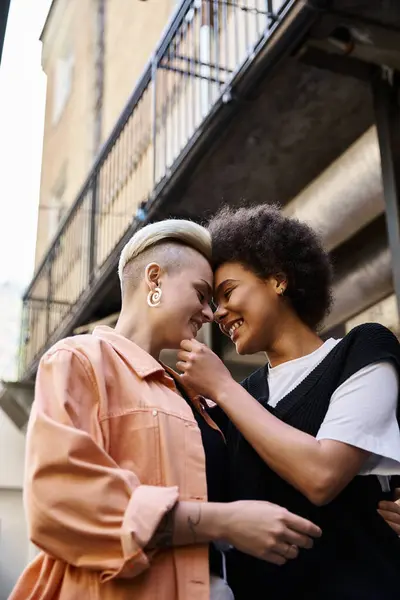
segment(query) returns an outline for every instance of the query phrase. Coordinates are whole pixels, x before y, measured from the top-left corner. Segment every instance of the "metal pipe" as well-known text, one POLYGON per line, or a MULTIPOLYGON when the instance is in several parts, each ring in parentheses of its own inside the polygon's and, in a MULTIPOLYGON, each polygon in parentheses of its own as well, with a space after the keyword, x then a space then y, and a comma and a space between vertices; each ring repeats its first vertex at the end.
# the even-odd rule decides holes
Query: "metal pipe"
POLYGON ((334 301, 333 310, 324 323, 323 331, 326 331, 345 321, 388 296, 393 290, 391 255, 389 248, 382 244, 380 249, 367 250, 358 264, 339 278, 335 283, 333 289, 334 301))
POLYGON ((93 156, 96 157, 101 146, 102 135, 104 80, 105 46, 105 0, 97 0, 96 18, 95 51, 95 78, 94 101, 94 120, 93 143, 93 156))
POLYGON ((316 179, 295 198, 284 210, 285 214, 306 222, 320 234, 327 250, 331 251, 340 245, 384 212, 384 202, 381 172, 381 163, 376 128, 372 127, 362 136, 340 157, 334 162, 316 179))
MULTIPOLYGON (((332 251, 382 214, 385 209, 379 147, 376 128, 372 126, 340 157, 283 209, 285 213, 307 223, 320 233, 327 250, 332 251)), ((338 278, 333 287, 334 303, 333 310, 324 323, 324 332, 352 317, 385 297, 393 291, 391 260, 391 254, 384 239, 379 246, 367 247, 361 259, 338 278)))

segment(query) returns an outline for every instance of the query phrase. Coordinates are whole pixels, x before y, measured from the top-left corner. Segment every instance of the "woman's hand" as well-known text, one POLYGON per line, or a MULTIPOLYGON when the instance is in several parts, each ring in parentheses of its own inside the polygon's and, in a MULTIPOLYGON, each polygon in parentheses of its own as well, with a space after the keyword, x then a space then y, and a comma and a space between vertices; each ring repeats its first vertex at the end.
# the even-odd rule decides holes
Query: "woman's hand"
POLYGON ((239 550, 260 559, 279 565, 285 564, 288 559, 297 558, 300 548, 311 548, 313 544, 313 539, 321 536, 321 529, 304 518, 298 516, 279 506, 267 502, 255 501, 240 501, 231 503, 231 513, 224 526, 224 539, 239 550))
POLYGON ((210 348, 194 339, 190 340, 183 340, 181 343, 181 349, 178 353, 178 361, 176 365, 177 369, 183 374, 181 376, 184 383, 188 385, 196 392, 204 396, 215 400, 218 395, 218 390, 224 387, 225 384, 232 381, 232 377, 229 371, 220 359, 210 348))
POLYGON ((400 536, 400 488, 395 489, 395 498, 397 498, 396 502, 384 501, 380 502, 378 512, 384 519, 393 530, 400 536))
POLYGON ((297 558, 300 548, 312 548, 314 539, 320 537, 321 529, 304 518, 295 515, 283 508, 268 502, 256 501, 242 501, 227 503, 215 503, 188 501, 179 501, 170 512, 164 516, 148 547, 149 549, 207 543, 211 541, 227 542, 241 551, 260 559, 279 565, 285 564, 287 560, 297 558))

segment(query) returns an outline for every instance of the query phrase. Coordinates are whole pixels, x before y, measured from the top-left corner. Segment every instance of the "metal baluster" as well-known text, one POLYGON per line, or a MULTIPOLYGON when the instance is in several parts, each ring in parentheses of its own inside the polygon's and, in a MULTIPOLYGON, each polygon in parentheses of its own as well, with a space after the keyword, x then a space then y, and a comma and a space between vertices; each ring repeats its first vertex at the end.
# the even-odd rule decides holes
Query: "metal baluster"
POLYGON ((229 53, 228 34, 228 13, 227 0, 222 0, 222 20, 223 24, 221 32, 221 35, 224 35, 224 39, 225 61, 225 68, 228 75, 228 73, 230 68, 230 64, 228 58, 229 53))
POLYGON ((234 34, 235 38, 234 43, 234 50, 235 62, 234 71, 238 68, 240 59, 239 48, 239 38, 238 15, 238 6, 235 2, 232 7, 233 18, 234 26, 234 34))
POLYGON ((243 9, 244 29, 244 35, 245 51, 246 57, 248 57, 250 52, 249 43, 249 21, 251 12, 250 11, 249 0, 240 0, 243 2, 243 6, 244 10, 243 9))
POLYGON ((214 68, 215 76, 217 80, 217 95, 219 95, 221 87, 220 53, 219 51, 220 43, 219 20, 219 4, 218 0, 213 0, 213 32, 214 54, 214 68))
POLYGON ((152 147, 153 159, 153 187, 154 189, 158 181, 158 175, 157 168, 158 170, 157 151, 158 111, 157 100, 158 87, 157 78, 157 57, 156 55, 153 57, 152 66, 151 82, 152 88, 152 114, 151 118, 152 136, 152 141, 153 149, 152 147))

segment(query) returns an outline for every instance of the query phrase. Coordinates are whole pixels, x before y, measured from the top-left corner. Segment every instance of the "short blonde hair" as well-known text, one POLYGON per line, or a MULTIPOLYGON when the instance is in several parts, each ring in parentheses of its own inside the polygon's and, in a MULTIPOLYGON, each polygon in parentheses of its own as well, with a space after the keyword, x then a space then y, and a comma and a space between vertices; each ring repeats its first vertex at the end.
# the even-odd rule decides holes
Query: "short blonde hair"
POLYGON ((175 241, 191 248, 202 254, 207 260, 211 261, 211 236, 207 229, 196 223, 191 221, 178 219, 166 219, 143 227, 135 233, 122 250, 119 261, 118 272, 121 284, 123 280, 123 271, 128 262, 136 258, 145 251, 157 244, 164 241, 167 242, 175 241))

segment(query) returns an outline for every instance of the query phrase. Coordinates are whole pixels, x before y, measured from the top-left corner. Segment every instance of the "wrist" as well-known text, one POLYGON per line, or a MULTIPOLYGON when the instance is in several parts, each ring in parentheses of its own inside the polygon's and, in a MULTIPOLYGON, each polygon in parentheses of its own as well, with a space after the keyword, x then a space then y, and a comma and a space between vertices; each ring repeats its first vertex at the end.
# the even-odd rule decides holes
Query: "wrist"
POLYGON ((228 503, 207 503, 203 504, 203 510, 202 529, 208 541, 217 542, 225 541, 226 542, 230 542, 232 526, 235 522, 235 508, 237 504, 236 502, 230 502, 228 503))
POLYGON ((230 502, 221 504, 221 512, 220 516, 219 521, 216 528, 216 535, 214 541, 222 541, 230 543, 232 535, 232 527, 237 519, 237 502, 230 502))
POLYGON ((229 403, 229 401, 234 393, 236 388, 239 384, 231 378, 225 378, 220 381, 216 388, 213 398, 218 405, 222 408, 229 403))
POLYGON ((177 506, 175 513, 175 524, 173 541, 174 545, 190 545, 196 543, 205 543, 221 541, 227 541, 226 536, 231 529, 231 525, 234 521, 232 503, 214 503, 202 502, 180 501, 177 506))

